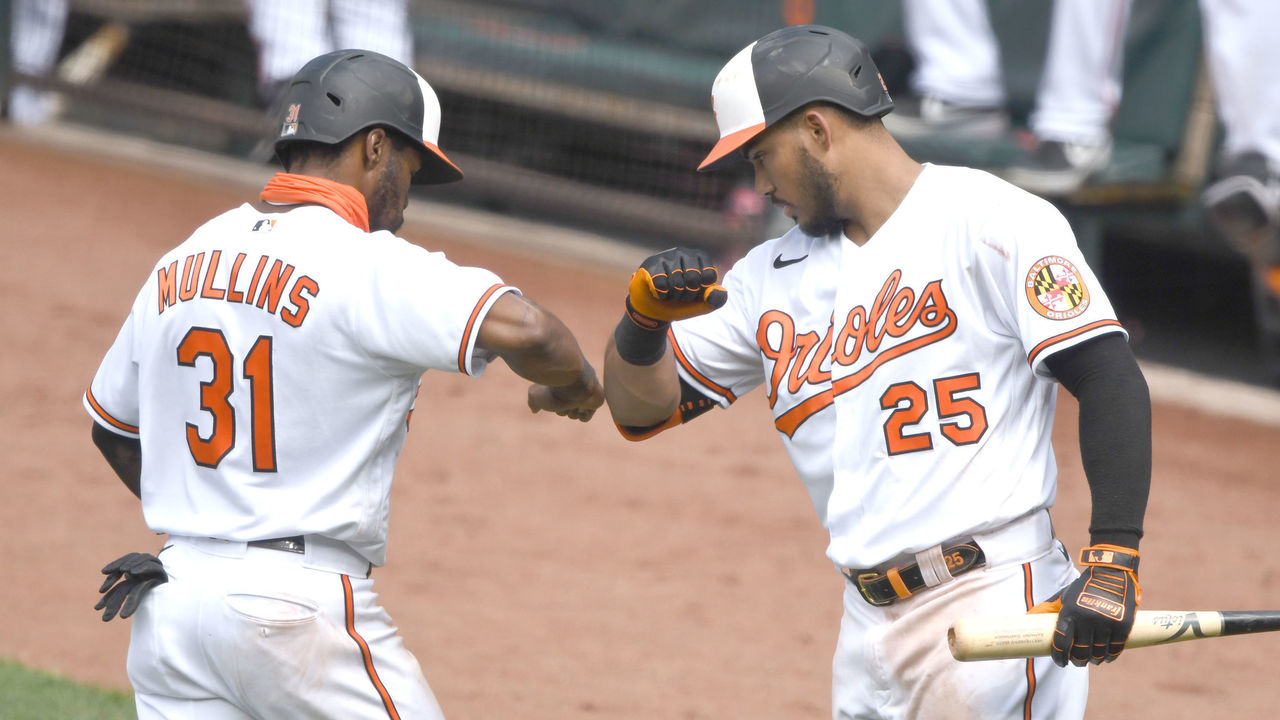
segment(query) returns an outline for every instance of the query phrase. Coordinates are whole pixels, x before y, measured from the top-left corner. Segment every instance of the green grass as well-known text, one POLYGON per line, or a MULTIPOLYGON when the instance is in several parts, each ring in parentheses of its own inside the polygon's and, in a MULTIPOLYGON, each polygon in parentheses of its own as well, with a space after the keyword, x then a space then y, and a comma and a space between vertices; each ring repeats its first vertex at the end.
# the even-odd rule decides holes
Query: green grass
POLYGON ((10 660, 0 659, 0 720, 136 720, 133 698, 130 692, 102 689, 84 685, 46 672, 26 668, 10 660))

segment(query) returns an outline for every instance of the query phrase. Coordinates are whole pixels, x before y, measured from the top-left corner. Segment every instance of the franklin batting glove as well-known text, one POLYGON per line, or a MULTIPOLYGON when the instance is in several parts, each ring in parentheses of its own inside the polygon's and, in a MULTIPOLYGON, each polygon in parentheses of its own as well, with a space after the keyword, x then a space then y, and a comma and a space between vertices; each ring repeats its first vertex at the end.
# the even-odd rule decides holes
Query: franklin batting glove
POLYGON ((1050 656, 1057 665, 1064 666, 1069 662, 1076 666, 1114 661, 1123 650, 1134 623, 1136 609, 1141 600, 1141 589, 1137 581, 1138 553, 1135 549, 1101 543, 1082 549, 1080 561, 1084 568, 1082 575, 1052 598, 1032 608, 1030 613, 1058 613, 1050 656))

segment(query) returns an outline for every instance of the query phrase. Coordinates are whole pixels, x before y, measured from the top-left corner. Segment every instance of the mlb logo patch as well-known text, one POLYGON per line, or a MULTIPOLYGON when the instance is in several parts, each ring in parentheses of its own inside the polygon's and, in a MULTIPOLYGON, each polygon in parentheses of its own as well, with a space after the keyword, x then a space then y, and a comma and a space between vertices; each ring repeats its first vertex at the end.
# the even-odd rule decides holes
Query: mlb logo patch
POLYGON ((272 230, 275 226, 276 220, 272 219, 271 220, 263 219, 265 220, 260 220, 255 223, 252 229, 253 232, 267 232, 272 230))

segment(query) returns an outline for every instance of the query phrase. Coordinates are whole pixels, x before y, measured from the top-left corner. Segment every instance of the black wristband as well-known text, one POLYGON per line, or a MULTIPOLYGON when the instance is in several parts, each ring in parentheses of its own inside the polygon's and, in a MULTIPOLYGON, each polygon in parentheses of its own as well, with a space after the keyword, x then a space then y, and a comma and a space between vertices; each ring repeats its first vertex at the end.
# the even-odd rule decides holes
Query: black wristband
POLYGON ((667 331, 670 323, 658 322, 654 328, 642 328, 633 321, 629 315, 624 314, 614 331, 614 336, 617 353, 621 359, 633 365, 646 366, 655 364, 661 360, 667 350, 667 331))

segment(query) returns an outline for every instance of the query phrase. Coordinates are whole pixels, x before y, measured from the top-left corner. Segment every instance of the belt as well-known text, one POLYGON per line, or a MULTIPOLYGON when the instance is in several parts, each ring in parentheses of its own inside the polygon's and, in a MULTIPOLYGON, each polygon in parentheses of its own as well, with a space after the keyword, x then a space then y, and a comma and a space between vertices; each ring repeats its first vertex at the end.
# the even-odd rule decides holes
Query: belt
POLYGON ((288 537, 262 540, 250 541, 246 543, 249 547, 254 547, 270 549, 299 554, 305 554, 305 544, 303 536, 288 537))
POLYGON ((170 534, 170 544, 190 547, 203 553, 223 558, 240 559, 245 558, 248 547, 266 549, 286 554, 275 556, 279 561, 290 558, 298 561, 303 567, 368 579, 373 567, 368 559, 345 542, 320 535, 296 536, 249 541, 235 541, 215 538, 174 535, 170 534))
MULTIPOLYGON (((921 590, 947 580, 938 578, 936 568, 923 569, 918 562, 894 567, 882 571, 841 568, 841 572, 856 586, 865 600, 870 604, 877 607, 891 605, 899 600, 909 598, 921 590), (926 572, 933 575, 933 582, 926 581, 926 572)), ((974 540, 968 539, 945 546, 934 546, 940 553, 940 558, 949 576, 954 577, 987 564, 983 551, 974 540)), ((926 555, 930 550, 918 555, 926 555)))

